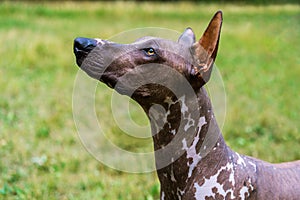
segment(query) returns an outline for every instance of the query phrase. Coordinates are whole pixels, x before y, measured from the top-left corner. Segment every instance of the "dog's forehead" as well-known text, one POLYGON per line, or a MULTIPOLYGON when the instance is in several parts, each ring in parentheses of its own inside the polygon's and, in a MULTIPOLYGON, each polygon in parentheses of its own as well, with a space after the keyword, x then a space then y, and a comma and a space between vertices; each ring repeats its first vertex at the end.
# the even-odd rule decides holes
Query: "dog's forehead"
POLYGON ((149 36, 146 36, 136 39, 134 43, 141 43, 153 40, 158 39, 157 37, 149 36))
POLYGON ((132 44, 139 48, 157 48, 170 50, 175 51, 178 49, 183 50, 183 46, 176 41, 171 40, 162 38, 148 36, 137 39, 133 44, 132 42, 132 44))

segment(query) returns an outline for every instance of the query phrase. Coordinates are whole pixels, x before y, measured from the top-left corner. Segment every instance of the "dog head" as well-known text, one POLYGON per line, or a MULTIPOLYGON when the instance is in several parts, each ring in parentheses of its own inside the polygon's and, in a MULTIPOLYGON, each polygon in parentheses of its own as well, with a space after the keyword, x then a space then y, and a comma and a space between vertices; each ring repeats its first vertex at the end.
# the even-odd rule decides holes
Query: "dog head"
POLYGON ((196 90, 203 86, 209 80, 214 62, 216 58, 222 22, 222 12, 218 11, 212 19, 200 40, 196 41, 194 33, 190 27, 186 29, 179 38, 177 42, 160 38, 150 37, 143 37, 130 44, 118 44, 110 41, 98 39, 76 38, 74 42, 74 52, 76 56, 76 61, 79 66, 83 70, 90 76, 105 83, 110 87, 116 89, 119 93, 129 95, 136 100, 143 98, 144 102, 147 98, 155 97, 159 102, 172 92, 165 86, 174 85, 180 85, 182 81, 182 77, 196 90), (177 74, 181 74, 181 79, 177 74))

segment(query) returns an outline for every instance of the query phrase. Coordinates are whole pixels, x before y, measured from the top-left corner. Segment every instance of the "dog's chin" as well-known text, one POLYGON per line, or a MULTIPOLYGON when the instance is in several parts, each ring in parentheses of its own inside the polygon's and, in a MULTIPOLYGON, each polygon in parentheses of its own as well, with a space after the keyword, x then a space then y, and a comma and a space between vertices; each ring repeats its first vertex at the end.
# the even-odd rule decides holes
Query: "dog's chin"
POLYGON ((79 68, 80 67, 81 69, 81 66, 85 58, 78 58, 77 57, 76 62, 79 68))

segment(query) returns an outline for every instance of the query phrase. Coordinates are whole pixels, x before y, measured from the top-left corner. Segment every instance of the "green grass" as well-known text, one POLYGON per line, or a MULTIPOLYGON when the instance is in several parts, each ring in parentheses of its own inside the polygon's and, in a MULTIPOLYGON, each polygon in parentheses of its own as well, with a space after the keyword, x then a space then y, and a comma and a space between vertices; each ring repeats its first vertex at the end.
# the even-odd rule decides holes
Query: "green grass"
MULTIPOLYGON (((0 4, 0 129, 0 199, 159 199, 159 185, 155 173, 139 174, 129 174, 109 169, 94 159, 83 147, 77 134, 72 115, 72 93, 74 80, 78 69, 75 65, 72 49, 73 39, 77 36, 108 38, 124 30, 141 27, 163 27, 181 31, 190 25, 199 36, 216 10, 222 9, 224 13, 224 21, 217 63, 224 80, 227 97, 227 115, 223 132, 228 143, 234 150, 272 162, 288 161, 300 158, 299 146, 300 142, 300 97, 299 92, 300 78, 300 26, 299 22, 300 12, 299 5, 268 5, 248 6, 225 4, 182 4, 119 3, 51 3, 31 4, 6 2, 0 4)), ((129 150, 138 151, 152 148, 151 140, 130 141, 109 118, 105 128, 113 142, 129 150)), ((98 115, 110 116, 110 89, 100 85, 97 89, 97 103, 99 103, 98 115)), ((145 118, 137 108, 133 108, 132 118, 141 119, 138 123, 145 124, 145 118)))

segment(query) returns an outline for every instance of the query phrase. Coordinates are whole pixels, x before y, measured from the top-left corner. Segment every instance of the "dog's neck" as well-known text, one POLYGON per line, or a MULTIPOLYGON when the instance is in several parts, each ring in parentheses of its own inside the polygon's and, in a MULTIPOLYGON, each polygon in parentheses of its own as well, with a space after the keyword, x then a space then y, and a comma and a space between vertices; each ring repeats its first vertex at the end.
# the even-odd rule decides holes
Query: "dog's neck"
POLYGON ((196 93, 197 98, 196 102, 190 102, 190 96, 182 96, 178 98, 174 97, 167 97, 161 104, 149 105, 142 105, 148 115, 151 122, 155 153, 157 171, 159 179, 161 183, 161 189, 168 198, 166 199, 177 199, 177 195, 181 196, 183 192, 188 190, 194 183, 195 175, 203 177, 215 173, 215 170, 221 163, 222 158, 226 163, 228 158, 227 153, 227 148, 215 119, 210 100, 204 88, 200 88, 196 93), (207 164, 200 166, 204 159, 207 164))

